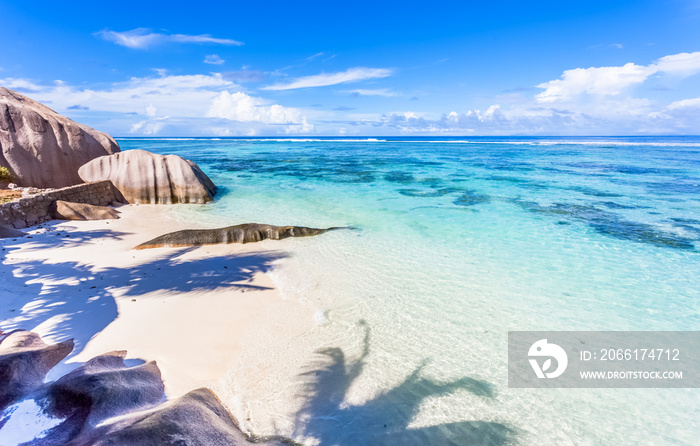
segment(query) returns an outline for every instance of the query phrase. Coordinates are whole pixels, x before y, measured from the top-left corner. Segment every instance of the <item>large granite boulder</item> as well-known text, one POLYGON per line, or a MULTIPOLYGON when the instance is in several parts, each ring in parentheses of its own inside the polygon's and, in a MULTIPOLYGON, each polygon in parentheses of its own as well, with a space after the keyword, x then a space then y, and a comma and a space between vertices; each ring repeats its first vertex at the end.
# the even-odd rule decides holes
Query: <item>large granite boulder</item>
POLYGON ((68 119, 45 106, 12 90, 0 86, 0 165, 9 168, 17 185, 44 188, 58 188, 78 184, 83 182, 78 174, 79 167, 95 158, 120 152, 118 144, 109 135, 68 119))
POLYGON ((0 343, 0 410, 40 388, 47 373, 73 350, 74 344, 72 340, 50 345, 43 342, 37 333, 26 331, 15 331, 6 336, 0 343))
POLYGON ((95 159, 80 167, 79 174, 82 179, 87 182, 105 180, 110 180, 129 203, 136 204, 142 203, 149 204, 204 203, 211 201, 216 192, 216 186, 195 163, 175 155, 160 155, 142 150, 130 150, 95 159))
POLYGON ((69 202, 58 200, 49 205, 49 212, 52 218, 64 220, 94 220, 115 219, 119 219, 119 211, 107 206, 98 206, 89 204, 69 202))
POLYGON ((105 420, 119 415, 151 408, 156 406, 164 401, 164 387, 158 366, 152 361, 133 367, 127 367, 124 363, 125 351, 115 351, 93 358, 80 367, 65 375, 53 383, 49 384, 38 399, 47 414, 54 418, 65 419, 62 423, 51 429, 38 444, 47 445, 65 445, 71 440, 85 435, 105 420))
POLYGON ((214 244, 244 243, 257 242, 267 239, 278 240, 294 237, 300 237, 317 235, 340 228, 336 227, 323 229, 292 226, 276 226, 264 224, 249 223, 222 228, 195 230, 182 230, 162 235, 135 247, 136 250, 163 247, 181 247, 214 244))
MULTIPOLYGON (((95 357, 52 383, 41 385, 46 370, 60 359, 56 356, 47 361, 45 357, 23 358, 23 364, 32 364, 26 360, 31 358, 42 371, 37 374, 25 368, 32 380, 31 395, 24 388, 10 401, 16 401, 25 397, 34 401, 39 411, 25 414, 12 408, 5 412, 0 405, 0 438, 4 427, 17 414, 21 423, 29 420, 21 418, 34 415, 38 424, 49 419, 58 422, 48 429, 24 432, 27 441, 21 446, 79 446, 184 445, 191 446, 264 444, 268 445, 297 444, 286 438, 275 436, 266 437, 254 436, 243 433, 230 413, 210 390, 203 388, 192 391, 173 401, 165 402, 164 389, 160 371, 154 361, 128 368, 124 362, 126 351, 116 351, 95 357)), ((17 332, 9 335, 0 345, 0 366, 6 353, 31 349, 44 351, 48 348, 37 335, 29 332, 17 332)), ((0 389, 17 389, 18 381, 0 373, 0 389)), ((73 348, 71 343, 61 349, 63 358, 73 348)))
POLYGON ((270 445, 297 444, 283 437, 250 437, 241 432, 230 414, 217 398, 209 389, 201 388, 192 391, 174 401, 164 404, 152 412, 136 414, 99 427, 88 435, 70 444, 77 445, 105 446, 110 445, 134 445, 149 446, 172 445, 203 446, 216 445, 238 446, 248 445, 252 443, 270 445))

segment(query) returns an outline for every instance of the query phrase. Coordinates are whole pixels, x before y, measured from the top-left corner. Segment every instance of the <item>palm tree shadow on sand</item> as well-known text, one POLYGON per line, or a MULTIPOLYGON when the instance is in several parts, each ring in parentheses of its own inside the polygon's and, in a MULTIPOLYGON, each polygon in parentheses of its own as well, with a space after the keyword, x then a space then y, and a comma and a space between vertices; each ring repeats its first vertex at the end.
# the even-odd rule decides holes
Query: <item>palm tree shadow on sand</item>
POLYGON ((309 371, 300 375, 304 381, 303 396, 306 402, 295 416, 295 437, 314 437, 322 445, 503 445, 513 444, 514 429, 499 423, 472 420, 417 428, 407 427, 418 414, 421 404, 426 398, 447 395, 459 390, 465 390, 479 397, 493 399, 492 385, 487 382, 467 377, 447 382, 438 382, 420 376, 426 361, 420 365, 397 386, 387 390, 361 405, 355 406, 344 403, 348 392, 354 381, 362 374, 370 349, 370 329, 364 321, 359 321, 365 331, 362 353, 357 360, 348 361, 342 349, 336 347, 318 350, 320 359, 309 367, 309 371))

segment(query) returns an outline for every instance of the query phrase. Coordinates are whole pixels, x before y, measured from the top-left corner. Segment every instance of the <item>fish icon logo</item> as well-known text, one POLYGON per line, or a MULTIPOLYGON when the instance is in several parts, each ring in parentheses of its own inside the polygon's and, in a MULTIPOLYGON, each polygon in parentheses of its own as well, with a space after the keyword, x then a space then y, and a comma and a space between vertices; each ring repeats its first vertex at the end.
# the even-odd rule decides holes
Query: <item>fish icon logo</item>
POLYGON ((528 351, 529 361, 538 378, 555 378, 561 375, 566 370, 568 363, 568 358, 566 352, 559 345, 547 342, 547 339, 542 339, 533 344, 528 351), (532 359, 532 357, 549 357, 544 362, 541 367, 536 359, 532 359), (552 357, 557 361, 557 367, 554 371, 548 372, 552 365, 552 357))

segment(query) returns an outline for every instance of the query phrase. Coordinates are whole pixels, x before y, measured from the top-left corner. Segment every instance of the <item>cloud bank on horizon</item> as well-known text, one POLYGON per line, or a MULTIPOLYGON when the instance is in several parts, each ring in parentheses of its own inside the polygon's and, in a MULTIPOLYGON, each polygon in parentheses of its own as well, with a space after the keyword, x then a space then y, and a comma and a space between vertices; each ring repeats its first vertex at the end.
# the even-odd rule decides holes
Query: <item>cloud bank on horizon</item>
MULTIPOLYGON (((700 96, 664 103, 634 96, 634 89, 652 77, 688 77, 700 74, 700 52, 667 55, 648 65, 638 65, 631 62, 620 66, 566 69, 559 78, 540 83, 535 87, 542 90, 530 97, 524 96, 506 106, 495 103, 484 110, 448 111, 436 117, 413 111, 386 113, 328 122, 318 110, 284 106, 250 92, 221 73, 176 75, 160 69, 156 75, 114 83, 105 89, 86 88, 59 81, 43 85, 24 78, 0 78, 0 85, 20 91, 61 111, 107 112, 114 115, 110 121, 119 135, 224 136, 230 135, 299 134, 348 134, 347 129, 352 128, 355 134, 428 134, 445 135, 612 134, 622 132, 626 134, 642 134, 686 133, 693 134, 700 131, 700 96), (344 128, 344 132, 326 130, 344 128)), ((286 90, 327 87, 392 76, 391 69, 351 68, 339 73, 324 73, 298 78, 287 83, 264 86, 258 90, 286 90)), ((391 97, 399 94, 385 88, 329 91, 325 94, 391 97)), ((218 64, 220 59, 210 58, 210 63, 218 64)), ((334 111, 354 111, 350 107, 334 111)))
MULTIPOLYGON (((545 26, 515 2, 511 12, 486 5, 469 11, 487 22, 493 14, 493 24, 472 35, 457 11, 432 28, 426 25, 430 11, 403 17, 405 24, 418 23, 407 35, 404 27, 386 21, 388 12, 378 11, 374 26, 371 17, 362 16, 367 22, 364 33, 358 33, 351 19, 331 23, 324 29, 316 16, 311 18, 322 32, 302 23, 306 16, 292 8, 266 18, 266 26, 243 20, 232 27, 222 3, 221 14, 210 15, 204 30, 187 17, 164 28, 106 26, 101 30, 73 30, 82 47, 66 53, 67 43, 57 41, 55 47, 40 38, 24 52, 9 53, 0 70, 0 85, 14 89, 75 119, 118 136, 389 135, 570 135, 700 134, 700 42, 671 38, 658 44, 649 43, 652 29, 635 28, 632 18, 621 26, 629 37, 624 41, 589 22, 573 23, 569 9, 551 13, 559 15, 545 26), (550 25, 558 20, 563 30, 575 28, 562 51, 551 44, 550 25), (52 53, 66 61, 52 65, 37 63, 42 59, 31 52, 44 47, 48 58, 52 53), (518 27, 529 27, 523 34, 518 27)), ((624 2, 627 16, 636 10, 653 17, 654 2, 624 2)), ((612 19, 623 13, 595 1, 595 6, 612 19)), ((662 17, 671 27, 692 29, 674 17, 662 17)), ((655 38, 661 40, 670 31, 660 29, 655 38)), ((12 29, 0 30, 0 38, 11 36, 12 29)), ((161 25, 173 19, 144 21, 161 25)), ((25 27, 36 25, 27 17, 25 27)), ((205 11, 192 10, 192 18, 205 11)), ((161 12, 154 7, 153 19, 161 12)))

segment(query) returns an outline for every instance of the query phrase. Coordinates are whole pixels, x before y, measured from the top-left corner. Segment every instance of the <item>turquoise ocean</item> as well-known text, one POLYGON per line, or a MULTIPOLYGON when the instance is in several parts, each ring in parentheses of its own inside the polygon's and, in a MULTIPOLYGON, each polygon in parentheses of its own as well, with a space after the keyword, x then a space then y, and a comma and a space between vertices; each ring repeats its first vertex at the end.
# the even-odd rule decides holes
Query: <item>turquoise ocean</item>
POLYGON ((260 435, 283 434, 309 444, 524 444, 589 445, 656 444, 693 445, 700 439, 700 389, 509 389, 507 385, 507 333, 512 330, 700 330, 700 137, 502 138, 393 138, 249 139, 119 138, 122 150, 139 149, 179 155, 196 162, 221 189, 213 204, 173 206, 174 217, 220 226, 249 222, 317 227, 348 226, 354 229, 282 242, 287 254, 269 272, 284 299, 296 300, 313 321, 288 321, 290 331, 269 334, 245 364, 232 365, 225 392, 217 391, 245 427, 260 435), (256 369, 266 376, 253 381, 256 369))

